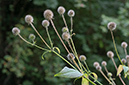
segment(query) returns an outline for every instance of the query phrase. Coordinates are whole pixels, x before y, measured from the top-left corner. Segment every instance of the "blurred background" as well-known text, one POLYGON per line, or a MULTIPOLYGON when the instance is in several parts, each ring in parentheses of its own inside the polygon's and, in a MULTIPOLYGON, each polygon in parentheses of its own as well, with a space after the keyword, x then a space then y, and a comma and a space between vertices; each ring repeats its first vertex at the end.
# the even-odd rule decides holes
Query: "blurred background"
MULTIPOLYGON (((116 77, 116 71, 111 60, 106 56, 107 51, 111 50, 111 51, 115 52, 114 50, 110 33, 107 28, 107 22, 113 21, 117 23, 117 28, 114 32, 116 42, 119 53, 122 59, 125 55, 123 49, 120 45, 122 41, 129 42, 129 0, 0 0, 0 85, 77 85, 81 85, 81 79, 77 80, 74 84, 74 79, 71 79, 54 77, 54 74, 58 73, 66 64, 69 67, 65 62, 55 55, 50 53, 45 56, 45 60, 41 60, 42 51, 34 47, 29 45, 23 41, 17 36, 14 36, 11 31, 14 26, 17 26, 21 30, 21 34, 25 39, 29 40, 28 37, 30 33, 34 33, 37 37, 36 39, 36 43, 41 46, 45 47, 37 35, 33 30, 24 20, 25 15, 30 14, 34 17, 34 24, 37 29, 46 41, 49 42, 45 30, 40 23, 44 20, 43 13, 45 9, 51 9, 54 13, 54 18, 53 20, 60 34, 62 33, 61 30, 64 25, 61 16, 57 12, 57 8, 60 6, 65 6, 66 10, 65 16, 68 26, 70 26, 70 20, 67 14, 68 10, 72 9, 75 11, 74 24, 74 32, 77 34, 73 38, 78 54, 84 54, 87 58, 87 62, 89 66, 91 71, 95 72, 99 76, 99 81, 103 83, 104 85, 108 85, 108 83, 100 73, 93 67, 93 62, 97 61, 101 63, 103 60, 107 62, 107 67, 109 71, 113 73, 113 77, 116 77)), ((59 47, 61 51, 62 56, 66 57, 67 53, 58 38, 51 25, 49 29, 54 45, 59 47)), ((119 79, 116 78, 117 85, 122 85, 119 79)), ((115 60, 118 66, 119 62, 115 53, 115 60)), ((123 80, 129 85, 129 81, 126 79, 123 80)), ((104 70, 103 68, 104 73, 106 73, 104 70)))

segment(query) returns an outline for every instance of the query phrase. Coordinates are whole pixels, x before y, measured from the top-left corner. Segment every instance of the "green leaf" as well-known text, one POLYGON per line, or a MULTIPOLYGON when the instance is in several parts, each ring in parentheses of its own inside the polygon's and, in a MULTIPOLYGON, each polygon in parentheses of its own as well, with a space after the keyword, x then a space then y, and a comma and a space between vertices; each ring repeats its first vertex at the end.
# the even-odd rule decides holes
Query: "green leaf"
POLYGON ((57 47, 53 47, 54 51, 56 49, 60 55, 60 49, 57 47))
POLYGON ((42 54, 42 58, 44 61, 44 57, 46 53, 50 53, 52 51, 46 51, 42 54))
POLYGON ((117 72, 117 76, 121 73, 123 69, 123 65, 119 65, 117 72))
MULTIPOLYGON (((82 84, 80 85, 89 85, 89 81, 83 77, 82 78, 82 84)), ((88 75, 86 73, 85 76, 86 77, 88 78, 88 75)))
POLYGON ((124 72, 125 74, 129 69, 127 66, 123 66, 124 72))
POLYGON ((54 75, 55 76, 69 78, 77 78, 82 76, 84 74, 82 74, 77 70, 70 68, 69 69, 66 65, 60 72, 54 75))
POLYGON ((95 79, 94 82, 97 81, 98 77, 96 73, 92 72, 91 74, 93 75, 95 79))

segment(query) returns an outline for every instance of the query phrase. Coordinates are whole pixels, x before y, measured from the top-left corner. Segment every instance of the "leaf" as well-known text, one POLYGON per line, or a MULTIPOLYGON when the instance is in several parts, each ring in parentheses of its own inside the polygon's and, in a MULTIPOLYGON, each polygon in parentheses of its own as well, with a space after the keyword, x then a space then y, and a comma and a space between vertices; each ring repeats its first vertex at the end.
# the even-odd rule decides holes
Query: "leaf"
POLYGON ((69 69, 66 65, 60 72, 54 75, 55 76, 69 78, 77 78, 82 76, 84 74, 82 74, 77 70, 70 68, 69 69))
MULTIPOLYGON (((82 84, 80 85, 89 85, 89 81, 83 77, 82 78, 82 84)), ((85 77, 88 77, 87 73, 86 75, 85 73, 85 77)))
POLYGON ((129 69, 127 66, 123 66, 124 72, 125 74, 129 69))
POLYGON ((60 55, 60 49, 57 47, 53 47, 53 49, 56 49, 60 55))
POLYGON ((117 76, 121 73, 123 69, 123 65, 119 65, 117 72, 117 76))
POLYGON ((98 77, 96 73, 92 72, 91 74, 93 75, 95 79, 94 82, 98 79, 98 77))
POLYGON ((42 54, 42 58, 44 61, 44 55, 49 52, 50 53, 52 51, 46 51, 42 54))

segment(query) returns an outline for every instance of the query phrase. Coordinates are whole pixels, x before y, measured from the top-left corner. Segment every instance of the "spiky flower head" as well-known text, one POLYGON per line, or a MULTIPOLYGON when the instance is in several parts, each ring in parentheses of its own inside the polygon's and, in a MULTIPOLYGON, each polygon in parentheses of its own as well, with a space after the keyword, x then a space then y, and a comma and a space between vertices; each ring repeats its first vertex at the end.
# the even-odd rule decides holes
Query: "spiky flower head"
POLYGON ((43 20, 42 22, 42 26, 46 27, 45 28, 49 26, 50 24, 48 20, 43 20))
POLYGON ((80 55, 79 57, 80 61, 85 61, 86 60, 86 56, 84 55, 80 55))
POLYGON ((101 65, 104 66, 108 65, 107 64, 106 61, 102 61, 101 65))
POLYGON ((96 69, 99 71, 102 69, 101 66, 96 66, 96 69))
POLYGON ((47 9, 48 10, 45 10, 43 15, 45 19, 46 18, 48 20, 54 19, 53 18, 54 14, 53 13, 51 10, 47 9))
POLYGON ((69 38, 70 40, 70 34, 66 32, 65 31, 62 35, 62 38, 67 41, 68 41, 69 38))
POLYGON ((122 58, 124 59, 121 60, 124 65, 126 63, 126 59, 122 58))
POLYGON ((63 27, 62 30, 62 32, 69 32, 69 29, 67 27, 63 27))
POLYGON ((75 14, 74 10, 69 10, 68 13, 69 18, 70 17, 74 17, 75 15, 75 14))
POLYGON ((126 58, 128 62, 129 60, 129 55, 126 55, 126 58))
POLYGON ((112 77, 112 73, 108 72, 107 75, 108 77, 112 77))
POLYGON ((61 13, 61 15, 65 13, 65 8, 63 6, 59 6, 57 10, 60 15, 61 13))
POLYGON ((100 66, 98 62, 94 62, 93 65, 95 67, 100 66))
POLYGON ((34 34, 30 34, 29 37, 30 40, 34 41, 35 37, 35 35, 34 34))
POLYGON ((29 24, 34 22, 32 21, 34 20, 32 16, 30 15, 26 15, 25 18, 25 22, 29 24))
POLYGON ((123 48, 127 48, 128 44, 126 42, 122 42, 121 45, 123 48))
POLYGON ((69 53, 67 56, 68 60, 76 59, 75 58, 75 57, 73 53, 69 53))
POLYGON ((114 57, 114 53, 112 51, 108 51, 107 54, 107 55, 109 58, 113 58, 114 57))
POLYGON ((113 29, 114 31, 116 27, 116 23, 114 22, 109 22, 107 26, 109 30, 113 31, 113 29))
POLYGON ((20 29, 16 27, 15 26, 12 30, 12 32, 14 35, 18 35, 20 33, 20 29))

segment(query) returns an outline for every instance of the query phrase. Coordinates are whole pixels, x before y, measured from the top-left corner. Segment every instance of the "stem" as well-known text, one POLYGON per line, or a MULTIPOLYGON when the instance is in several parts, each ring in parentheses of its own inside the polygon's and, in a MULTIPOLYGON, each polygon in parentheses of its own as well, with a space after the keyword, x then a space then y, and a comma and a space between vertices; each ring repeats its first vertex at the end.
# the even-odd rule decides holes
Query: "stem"
POLYGON ((104 67, 105 70, 108 74, 108 71, 105 65, 104 67))
POLYGON ((113 42, 115 50, 116 53, 118 58, 122 65, 123 65, 123 64, 119 55, 116 47, 115 41, 112 30, 110 30, 113 42))
POLYGON ((84 65, 85 63, 86 67, 90 73, 90 71, 89 68, 86 62, 84 60, 84 65))
POLYGON ((113 85, 116 85, 114 81, 110 76, 109 78, 111 81, 113 85))
POLYGON ((67 41, 69 46, 72 52, 75 54, 71 45, 68 39, 67 41))
POLYGON ((38 48, 42 50, 48 51, 48 50, 39 46, 32 43, 31 43, 23 38, 20 34, 17 35, 25 42, 29 44, 38 48))
POLYGON ((127 51, 125 47, 124 49, 126 57, 127 55, 127 51))
POLYGON ((68 28, 64 15, 62 13, 62 16, 64 23, 66 27, 67 28, 68 28))
POLYGON ((71 31, 70 31, 72 35, 73 27, 73 21, 72 17, 70 18, 71 24, 71 31))
POLYGON ((51 48, 53 48, 53 44, 49 33, 48 28, 49 27, 46 27, 46 31, 51 45, 51 48))
POLYGON ((30 23, 30 24, 35 31, 44 43, 50 50, 51 48, 50 47, 45 41, 36 29, 32 23, 30 23))

